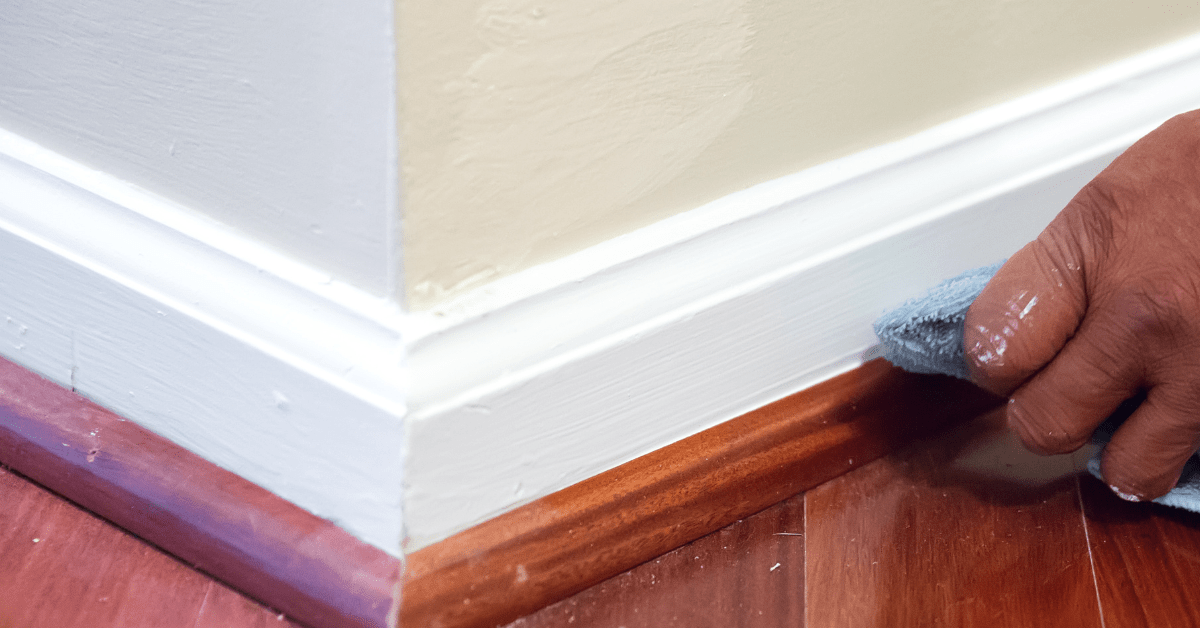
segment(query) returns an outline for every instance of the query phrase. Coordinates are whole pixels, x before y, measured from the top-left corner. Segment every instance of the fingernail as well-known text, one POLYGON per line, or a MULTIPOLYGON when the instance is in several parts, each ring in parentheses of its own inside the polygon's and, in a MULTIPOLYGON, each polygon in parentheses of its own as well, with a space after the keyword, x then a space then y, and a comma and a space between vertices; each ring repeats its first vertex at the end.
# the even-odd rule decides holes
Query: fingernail
POLYGON ((1122 499, 1129 502, 1140 502, 1141 498, 1137 494, 1126 493, 1122 491, 1114 485, 1109 485, 1110 490, 1116 495, 1122 499))

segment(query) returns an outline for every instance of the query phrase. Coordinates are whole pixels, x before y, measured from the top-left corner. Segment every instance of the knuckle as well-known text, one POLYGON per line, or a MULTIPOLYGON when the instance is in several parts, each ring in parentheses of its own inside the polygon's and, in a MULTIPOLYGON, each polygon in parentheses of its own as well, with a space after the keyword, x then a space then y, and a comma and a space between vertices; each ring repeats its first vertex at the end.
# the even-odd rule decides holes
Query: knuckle
POLYGON ((1200 140, 1200 109, 1187 112, 1175 115, 1170 118, 1159 127, 1161 131, 1177 136, 1192 139, 1194 142, 1200 140))
POLYGON ((1200 290, 1192 273, 1182 272, 1161 272, 1145 275, 1131 288, 1112 299, 1112 305, 1119 319, 1125 321, 1125 328, 1120 332, 1143 346, 1166 349, 1190 347, 1196 344, 1197 326, 1193 313, 1200 302, 1200 290))
POLYGON ((1084 446, 1090 440, 1090 435, 1073 430, 1051 428, 1029 433, 1027 442, 1037 450, 1049 454, 1061 454, 1073 452, 1084 446))
MULTIPOLYGON (((1080 347, 1079 360, 1075 365, 1074 383, 1093 393, 1100 393, 1106 397, 1117 396, 1124 392, 1130 382, 1139 378, 1143 366, 1131 351, 1131 335, 1126 325, 1108 321, 1089 321, 1086 332, 1076 336, 1074 340, 1080 347)), ((1071 395, 1078 401, 1078 397, 1071 395)))
POLYGON ((1194 381, 1180 382, 1177 379, 1175 385, 1158 386, 1154 388, 1157 421, 1162 425, 1162 434, 1155 446, 1161 451, 1186 457, 1200 449, 1200 384, 1194 381))
POLYGON ((1047 247, 1057 251, 1060 256, 1080 263, 1092 260, 1102 260, 1110 255, 1117 239, 1122 222, 1118 219, 1127 194, 1119 178, 1109 175, 1106 170, 1082 188, 1051 225, 1044 233, 1047 247))
POLYGON ((1018 433, 1025 445, 1033 451, 1045 454, 1059 454, 1073 452, 1089 442, 1091 436, 1090 431, 1071 425, 1064 425, 1062 421, 1055 420, 1042 414, 1032 414, 1020 404, 1012 402, 1009 408, 1009 423, 1019 426, 1018 433))

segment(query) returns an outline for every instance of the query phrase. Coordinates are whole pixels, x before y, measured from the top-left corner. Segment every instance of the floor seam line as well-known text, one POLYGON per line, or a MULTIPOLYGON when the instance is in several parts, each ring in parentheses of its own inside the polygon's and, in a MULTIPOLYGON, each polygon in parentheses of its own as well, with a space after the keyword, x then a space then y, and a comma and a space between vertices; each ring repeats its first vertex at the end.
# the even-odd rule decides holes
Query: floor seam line
POLYGON ((1106 628, 1106 621, 1104 615, 1102 602, 1098 584, 1098 580, 1092 544, 1091 545, 1089 526, 1086 517, 1086 512, 1082 492, 1080 476, 1077 474, 1075 478, 1075 484, 1077 497, 1080 509, 1080 515, 1083 528, 1093 583, 1094 592, 1095 592, 1100 623, 1101 628, 1106 628))
POLYGON ((194 619, 192 626, 194 628, 199 625, 199 621, 202 617, 215 585, 214 581, 210 580, 206 589, 204 597, 194 619))
POLYGON ((803 625, 806 628, 810 627, 810 621, 809 592, 811 580, 809 570, 809 555, 810 553, 807 542, 809 537, 808 514, 808 491, 805 491, 802 498, 803 514, 803 518, 802 523, 804 536, 802 538, 804 557, 803 563, 804 569, 804 580, 803 601, 804 607, 803 614, 804 618, 803 625))

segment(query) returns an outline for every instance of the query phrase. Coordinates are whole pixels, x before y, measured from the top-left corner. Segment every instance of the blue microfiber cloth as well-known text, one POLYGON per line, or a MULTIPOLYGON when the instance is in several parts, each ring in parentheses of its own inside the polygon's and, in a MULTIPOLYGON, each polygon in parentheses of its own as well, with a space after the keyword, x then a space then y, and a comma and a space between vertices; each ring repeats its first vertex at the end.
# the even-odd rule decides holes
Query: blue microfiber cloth
POLYGON ((971 270, 939 284, 922 297, 909 300, 900 306, 883 314, 875 323, 874 330, 884 346, 886 359, 907 371, 925 374, 945 374, 969 380, 963 347, 964 321, 968 308, 1005 261, 993 265, 971 270))
MULTIPOLYGON (((912 299, 885 313, 875 322, 874 330, 883 345, 885 358, 897 366, 911 372, 929 374, 943 374, 965 379, 969 379, 963 347, 964 322, 968 308, 1004 262, 967 271, 936 286, 920 297, 912 299)), ((1200 513, 1200 457, 1193 455, 1188 461, 1176 487, 1155 502, 1200 513)), ((1134 411, 1145 397, 1140 396, 1126 402, 1097 429, 1092 439, 1102 448, 1122 422, 1134 411)), ((1087 463, 1089 472, 1101 480, 1099 461, 1102 449, 1087 463)))

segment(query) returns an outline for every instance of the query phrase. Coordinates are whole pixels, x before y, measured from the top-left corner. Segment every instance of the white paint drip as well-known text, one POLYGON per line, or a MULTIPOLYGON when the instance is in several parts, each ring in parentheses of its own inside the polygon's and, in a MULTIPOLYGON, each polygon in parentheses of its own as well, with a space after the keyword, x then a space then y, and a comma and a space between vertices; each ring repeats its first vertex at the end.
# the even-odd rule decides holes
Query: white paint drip
POLYGON ((1038 301, 1038 296, 1033 296, 1023 310, 1019 313, 1018 318, 1019 320, 1023 320, 1031 311, 1038 301))
POLYGON ((1138 502, 1142 501, 1138 495, 1124 492, 1114 485, 1109 485, 1110 490, 1120 498, 1129 502, 1138 502))

